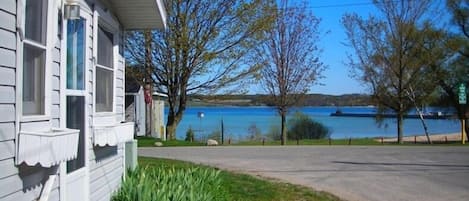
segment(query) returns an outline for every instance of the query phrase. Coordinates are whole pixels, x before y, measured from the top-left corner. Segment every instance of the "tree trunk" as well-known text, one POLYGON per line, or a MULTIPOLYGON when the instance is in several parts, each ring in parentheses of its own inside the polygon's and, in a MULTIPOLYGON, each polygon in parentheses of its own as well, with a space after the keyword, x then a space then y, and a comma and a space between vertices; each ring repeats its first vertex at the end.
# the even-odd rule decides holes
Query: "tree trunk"
POLYGON ((151 105, 149 104, 145 104, 145 136, 150 137, 151 135, 151 105))
POLYGON ((167 140, 171 140, 175 139, 175 137, 176 129, 177 125, 173 123, 171 125, 168 121, 168 124, 166 126, 166 138, 167 140))
POLYGON ((469 130, 468 119, 463 120, 465 121, 465 126, 466 136, 469 132, 469 130))
POLYGON ((166 127, 166 135, 167 139, 171 140, 175 140, 176 138, 176 129, 178 125, 182 118, 182 112, 176 112, 178 113, 171 112, 173 108, 169 108, 169 110, 166 127))
POLYGON ((425 121, 423 116, 423 112, 416 106, 415 107, 419 115, 420 120, 424 129, 425 134, 427 139, 427 142, 430 144, 432 144, 432 142, 428 132, 428 128, 425 121))
POLYGON ((283 111, 281 114, 281 145, 286 145, 287 138, 286 123, 286 115, 283 111))
POLYGON ((467 140, 467 136, 466 127, 467 129, 466 121, 465 119, 461 119, 460 121, 461 127, 461 140, 462 144, 466 144, 465 143, 467 140))
POLYGON ((403 112, 398 112, 397 119, 397 123, 398 139, 398 144, 403 144, 403 115, 404 117, 403 112))
MULTIPOLYGON (((151 31, 149 30, 145 30, 144 32, 145 44, 145 79, 145 84, 144 88, 150 92, 145 91, 149 93, 150 99, 152 98, 153 89, 151 79, 152 64, 151 53, 151 44, 152 38, 151 31)), ((152 100, 150 100, 149 104, 147 101, 145 109, 146 115, 146 118, 145 116, 146 122, 145 126, 146 128, 146 136, 151 136, 152 130, 152 104, 152 100)))

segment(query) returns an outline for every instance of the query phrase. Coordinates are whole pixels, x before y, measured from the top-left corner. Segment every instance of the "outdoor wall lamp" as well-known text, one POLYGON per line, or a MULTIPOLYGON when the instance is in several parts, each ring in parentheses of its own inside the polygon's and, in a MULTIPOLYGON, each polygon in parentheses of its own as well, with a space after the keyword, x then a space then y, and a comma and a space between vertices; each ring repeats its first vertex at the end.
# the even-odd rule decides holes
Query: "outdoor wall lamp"
POLYGON ((65 1, 64 8, 64 18, 68 20, 71 20, 80 19, 80 7, 79 3, 73 0, 67 0, 69 1, 65 1))

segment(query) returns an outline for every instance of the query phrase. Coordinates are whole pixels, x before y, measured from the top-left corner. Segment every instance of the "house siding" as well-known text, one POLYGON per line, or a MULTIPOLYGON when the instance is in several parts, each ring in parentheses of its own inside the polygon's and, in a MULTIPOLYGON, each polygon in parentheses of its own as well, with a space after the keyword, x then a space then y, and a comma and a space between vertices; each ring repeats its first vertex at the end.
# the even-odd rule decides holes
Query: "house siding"
POLYGON ((12 193, 20 190, 21 186, 10 184, 15 184, 15 178, 18 177, 18 171, 14 164, 15 148, 15 120, 16 116, 15 105, 15 92, 16 74, 15 70, 16 66, 15 62, 16 54, 16 40, 15 29, 16 7, 16 2, 8 0, 0 4, 0 86, 0 93, 2 96, 0 99, 0 122, 0 181, 1 185, 0 191, 0 200, 3 200, 12 193))
MULTIPOLYGON (((67 176, 56 173, 65 170, 56 166, 50 168, 20 164, 16 160, 18 131, 25 131, 48 130, 54 127, 60 128, 65 125, 66 104, 64 100, 68 92, 63 85, 66 79, 64 74, 66 66, 63 49, 65 38, 61 39, 56 33, 48 32, 47 34, 53 41, 48 40, 49 44, 47 52, 49 60, 46 65, 47 77, 45 78, 50 85, 46 89, 47 116, 37 118, 21 118, 21 108, 17 108, 17 103, 22 104, 17 99, 22 89, 18 86, 17 79, 21 82, 18 72, 22 71, 21 66, 17 66, 17 61, 22 59, 21 51, 22 47, 19 41, 16 31, 17 11, 17 0, 2 0, 0 7, 0 112, 0 152, 0 200, 28 201, 37 200, 41 194, 44 182, 52 173, 57 175, 52 186, 49 199, 53 201, 68 197, 68 193, 80 199, 84 196, 74 192, 74 186, 68 186, 67 176), (62 189, 59 185, 64 185, 62 189)), ((87 121, 85 140, 87 150, 85 159, 87 160, 84 169, 86 180, 87 194, 90 200, 109 200, 112 195, 119 187, 125 170, 124 165, 124 143, 114 146, 97 147, 93 143, 93 126, 97 124, 118 123, 125 120, 124 111, 125 62, 121 49, 116 57, 116 63, 114 83, 114 112, 109 114, 98 114, 94 112, 95 87, 94 78, 96 58, 93 58, 94 45, 97 39, 94 35, 96 27, 90 21, 87 36, 87 68, 85 74, 86 99, 87 121)), ((80 5, 84 7, 92 20, 94 16, 92 9, 103 6, 98 0, 80 0, 80 5)), ((119 39, 117 44, 118 48, 123 48, 122 28, 119 24, 118 30, 114 34, 119 39)), ((109 8, 102 8, 107 14, 102 15, 105 22, 112 12, 109 8)), ((47 23, 52 26, 59 26, 56 18, 52 24, 47 23)), ((49 10, 48 13, 57 13, 58 10, 49 10)), ((62 1, 56 0, 55 3, 62 3, 62 1)), ((112 19, 119 23, 118 19, 112 19)))
MULTIPOLYGON (((2 187, 0 189, 0 200, 26 200, 37 200, 41 193, 43 180, 50 174, 51 168, 29 167, 15 164, 16 144, 16 131, 15 127, 17 110, 16 105, 16 57, 17 38, 16 33, 16 0, 3 0, 0 6, 0 95, 0 120, 0 183, 2 187)), ((50 127, 50 121, 39 121, 37 122, 29 122, 21 123, 21 127, 27 129, 47 128, 46 126, 50 127)), ((59 186, 58 178, 56 178, 50 195, 49 200, 59 200, 59 186)), ((59 61, 60 57, 52 59, 59 61)), ((53 83, 58 85, 61 81, 53 83)), ((52 88, 56 88, 60 86, 52 86, 52 88)))
MULTIPOLYGON (((92 133, 88 139, 89 147, 90 185, 90 200, 96 201, 101 200, 109 200, 113 193, 119 188, 123 173, 124 173, 124 144, 119 144, 116 146, 112 146, 98 147, 93 145, 92 133)), ((104 116, 94 113, 94 115, 90 112, 90 121, 99 124, 106 124, 106 122, 114 122, 116 123, 124 121, 124 71, 124 60, 122 55, 118 55, 117 67, 115 69, 115 91, 114 102, 116 110, 113 114, 104 116)), ((93 78, 94 68, 88 70, 89 86, 94 86, 94 82, 93 78)), ((94 87, 90 87, 89 89, 90 96, 94 98, 94 87)), ((119 39, 119 44, 115 44, 122 48, 122 41, 119 39)), ((93 108, 93 101, 90 101, 89 108, 93 108)), ((93 53, 93 48, 91 45, 88 50, 93 53)), ((114 37, 121 37, 118 34, 114 37)), ((92 29, 97 28, 92 25, 92 29)), ((88 36, 93 39, 92 35, 88 36)), ((101 19, 106 20, 110 19, 101 19)))

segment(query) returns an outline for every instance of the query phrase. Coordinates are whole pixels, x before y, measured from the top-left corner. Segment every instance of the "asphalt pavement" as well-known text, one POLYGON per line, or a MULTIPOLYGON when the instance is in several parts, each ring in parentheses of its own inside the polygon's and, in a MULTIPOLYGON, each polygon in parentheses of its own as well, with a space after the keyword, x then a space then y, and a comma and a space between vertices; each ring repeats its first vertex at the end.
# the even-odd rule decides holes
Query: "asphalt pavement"
POLYGON ((432 146, 318 146, 267 146, 263 147, 255 146, 223 146, 219 147, 179 147, 139 148, 139 156, 145 156, 175 159, 210 165, 230 170, 283 180, 288 182, 307 186, 334 194, 346 200, 391 201, 400 200, 421 201, 465 201, 469 200, 469 147, 445 146, 438 147, 432 146))

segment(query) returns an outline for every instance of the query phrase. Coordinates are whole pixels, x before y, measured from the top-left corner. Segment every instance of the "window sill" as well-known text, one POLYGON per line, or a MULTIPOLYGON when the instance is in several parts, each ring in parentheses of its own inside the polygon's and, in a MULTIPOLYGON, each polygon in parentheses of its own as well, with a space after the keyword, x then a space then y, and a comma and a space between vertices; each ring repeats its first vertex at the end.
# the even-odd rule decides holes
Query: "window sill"
POLYGON ((46 115, 38 115, 24 116, 25 115, 21 116, 20 121, 21 122, 27 122, 44 121, 48 121, 52 118, 50 116, 46 115))
POLYGON ((75 158, 77 157, 79 133, 79 130, 63 128, 54 128, 47 131, 20 131, 18 143, 18 163, 20 164, 24 162, 29 166, 34 166, 38 164, 43 167, 50 167, 75 158))
POLYGON ((111 125, 97 125, 93 127, 93 142, 94 146, 115 146, 121 143, 123 143, 132 140, 134 136, 134 122, 126 122, 124 123, 119 123, 111 125))
POLYGON ((99 117, 105 117, 114 116, 117 114, 114 112, 95 112, 94 116, 99 117))

